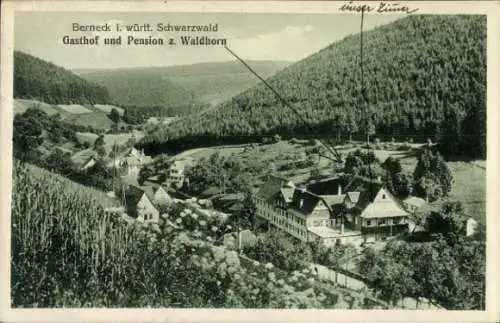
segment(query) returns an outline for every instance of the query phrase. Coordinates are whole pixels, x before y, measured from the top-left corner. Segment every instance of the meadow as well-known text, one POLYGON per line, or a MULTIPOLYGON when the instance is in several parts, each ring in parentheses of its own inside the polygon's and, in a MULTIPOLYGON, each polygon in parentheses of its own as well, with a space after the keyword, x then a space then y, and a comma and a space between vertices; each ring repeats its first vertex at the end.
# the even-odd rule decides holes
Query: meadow
MULTIPOLYGON (((134 130, 135 131, 125 133, 111 134, 104 134, 104 142, 106 150, 110 151, 115 144, 118 146, 123 146, 132 138, 138 140, 144 136, 144 133, 140 131, 134 130)), ((90 132, 77 132, 76 135, 80 143, 87 142, 91 145, 93 145, 95 141, 98 137, 98 135, 90 132)))

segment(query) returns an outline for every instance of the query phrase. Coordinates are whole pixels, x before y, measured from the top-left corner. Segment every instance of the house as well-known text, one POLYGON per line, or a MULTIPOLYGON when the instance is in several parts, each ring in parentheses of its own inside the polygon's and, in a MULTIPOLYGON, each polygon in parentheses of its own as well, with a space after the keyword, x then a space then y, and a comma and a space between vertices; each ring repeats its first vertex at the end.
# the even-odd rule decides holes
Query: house
POLYGON ((91 156, 81 165, 80 170, 85 170, 89 168, 90 168, 95 165, 97 161, 94 156, 91 156))
POLYGON ((254 197, 258 216, 268 221, 272 228, 283 231, 296 238, 304 242, 318 242, 327 245, 334 245, 338 240, 346 242, 352 242, 357 239, 359 241, 360 231, 352 231, 348 232, 343 229, 341 217, 342 204, 344 197, 339 189, 336 195, 318 195, 311 192, 304 188, 297 188, 290 181, 276 177, 269 177, 267 182, 263 185, 254 197))
POLYGON ((117 166, 120 168, 126 168, 128 175, 137 177, 141 168, 146 165, 152 163, 152 157, 144 155, 144 150, 140 151, 134 148, 127 150, 124 155, 118 158, 115 164, 117 166))
POLYGON ((380 180, 372 180, 360 177, 356 177, 346 189, 347 191, 344 201, 344 219, 348 228, 353 229, 360 229, 365 241, 384 240, 388 237, 399 234, 408 230, 408 217, 410 214, 399 200, 390 193, 383 185, 380 180))
POLYGON ((130 186, 125 195, 125 207, 127 215, 135 219, 140 222, 153 223, 159 223, 159 212, 153 203, 154 197, 154 192, 151 187, 142 189, 136 187, 130 186))
POLYGON ((168 178, 167 178, 171 186, 178 188, 182 187, 184 183, 185 177, 185 172, 186 168, 192 165, 192 160, 188 158, 184 159, 176 160, 170 165, 168 172, 168 178))
POLYGON ((74 154, 71 158, 72 161, 75 166, 80 170, 85 170, 95 165, 97 161, 97 157, 96 152, 95 152, 91 149, 88 149, 81 151, 74 154))

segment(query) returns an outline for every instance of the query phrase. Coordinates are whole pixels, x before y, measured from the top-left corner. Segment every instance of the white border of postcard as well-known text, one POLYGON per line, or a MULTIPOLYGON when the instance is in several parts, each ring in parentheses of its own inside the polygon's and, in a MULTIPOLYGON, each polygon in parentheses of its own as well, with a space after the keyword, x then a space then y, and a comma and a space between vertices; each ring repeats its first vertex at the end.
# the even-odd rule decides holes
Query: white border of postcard
MULTIPOLYGON (((487 162, 487 284, 486 311, 463 311, 419 310, 404 311, 370 310, 258 310, 158 309, 10 309, 10 216, 12 155, 13 83, 12 79, 13 61, 13 11, 73 11, 102 12, 106 11, 121 12, 228 12, 333 13, 340 14, 339 6, 350 1, 181 1, 166 0, 150 2, 146 1, 40 1, 2 1, 1 22, 1 77, 0 140, 1 226, 2 230, 0 245, 1 272, 0 321, 5 322, 172 322, 328 322, 336 321, 376 322, 496 322, 500 321, 498 292, 499 288, 498 271, 499 260, 498 239, 499 181, 498 171, 500 134, 499 127, 500 53, 499 49, 500 33, 500 2, 496 1, 397 1, 402 5, 420 9, 415 13, 458 14, 484 14, 488 15, 487 48, 487 125, 488 129, 487 162)), ((376 5, 376 2, 354 2, 376 5)))

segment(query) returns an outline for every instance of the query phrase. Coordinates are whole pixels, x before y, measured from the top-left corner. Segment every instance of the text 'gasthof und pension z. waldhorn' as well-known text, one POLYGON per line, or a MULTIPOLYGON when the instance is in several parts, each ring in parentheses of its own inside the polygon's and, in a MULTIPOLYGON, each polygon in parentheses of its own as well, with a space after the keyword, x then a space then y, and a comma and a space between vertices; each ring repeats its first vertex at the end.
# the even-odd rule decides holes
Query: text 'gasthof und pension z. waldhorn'
POLYGON ((96 25, 91 25, 76 23, 72 23, 72 33, 85 33, 76 35, 64 35, 61 42, 66 45, 126 45, 130 46, 141 45, 152 46, 163 45, 176 46, 174 45, 189 46, 227 46, 227 38, 214 37, 213 34, 219 32, 219 24, 213 23, 202 25, 178 25, 167 23, 158 23, 155 25, 148 23, 141 23, 127 24, 119 23, 113 24, 107 23, 96 25), (164 37, 169 32, 171 37, 164 37), (190 33, 179 35, 177 33, 190 33), (89 36, 89 32, 94 34, 89 36), (145 34, 147 33, 156 33, 154 34, 145 34), (114 33, 111 37, 110 33, 114 33))

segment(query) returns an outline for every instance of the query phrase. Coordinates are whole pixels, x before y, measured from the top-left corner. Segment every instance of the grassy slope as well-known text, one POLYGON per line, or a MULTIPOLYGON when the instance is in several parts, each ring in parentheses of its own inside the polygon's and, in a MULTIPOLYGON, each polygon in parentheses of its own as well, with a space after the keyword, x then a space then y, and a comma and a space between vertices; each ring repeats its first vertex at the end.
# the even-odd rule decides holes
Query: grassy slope
POLYGON ((453 174, 455 182, 449 197, 454 200, 462 201, 466 207, 469 214, 481 223, 486 223, 486 170, 479 167, 474 162, 470 163, 458 162, 450 162, 448 164, 453 174))
MULTIPOLYGON (((108 134, 104 135, 104 140, 105 146, 107 151, 110 151, 115 143, 117 146, 121 146, 125 145, 128 140, 134 135, 137 141, 144 136, 144 133, 140 131, 135 131, 130 133, 108 134)), ((93 133, 87 132, 77 132, 77 137, 81 143, 85 142, 89 142, 92 146, 99 135, 93 133)))
POLYGON ((109 129, 113 124, 107 113, 98 108, 94 107, 91 105, 85 105, 84 107, 92 112, 80 113, 71 113, 56 105, 51 105, 40 101, 23 99, 14 99, 14 114, 22 113, 30 107, 37 107, 43 111, 50 115, 58 113, 61 115, 63 121, 73 124, 87 126, 91 126, 97 129, 109 129))
POLYGON ((93 111, 93 112, 77 114, 69 114, 64 117, 63 116, 63 120, 70 123, 78 125, 88 126, 89 125, 97 129, 109 129, 114 123, 109 119, 108 115, 104 112, 93 111))
POLYGON ((27 109, 31 107, 36 106, 43 111, 50 115, 54 114, 59 113, 61 112, 59 108, 55 106, 39 101, 35 100, 21 99, 14 99, 14 113, 16 114, 20 114, 24 113, 27 109))

